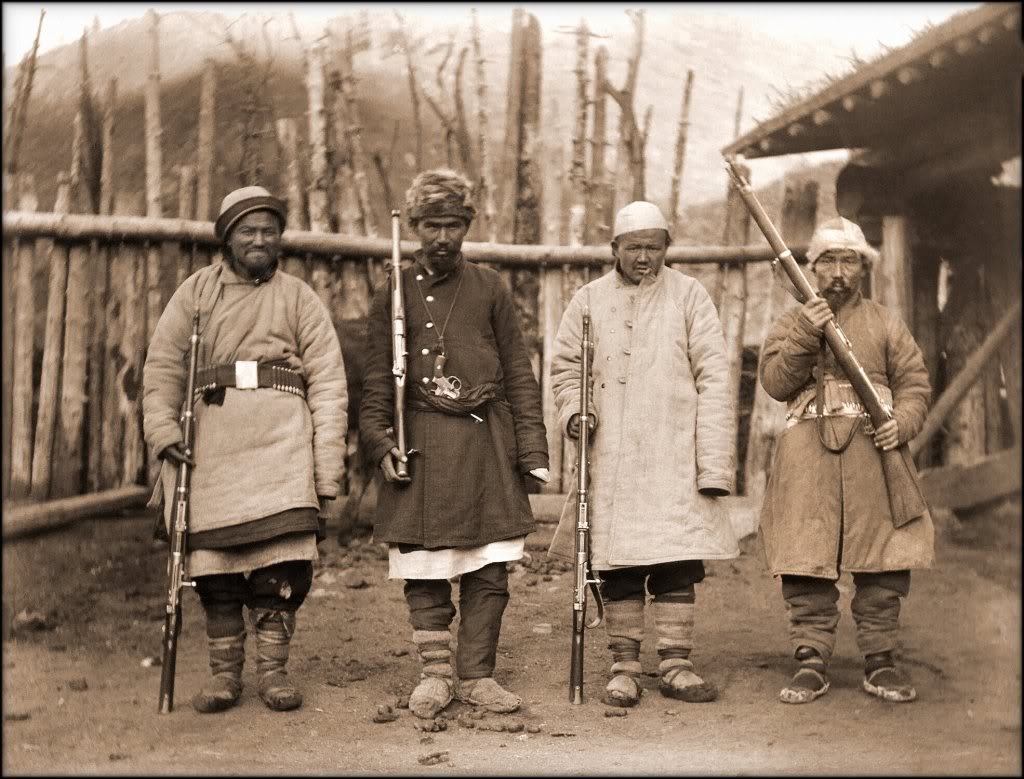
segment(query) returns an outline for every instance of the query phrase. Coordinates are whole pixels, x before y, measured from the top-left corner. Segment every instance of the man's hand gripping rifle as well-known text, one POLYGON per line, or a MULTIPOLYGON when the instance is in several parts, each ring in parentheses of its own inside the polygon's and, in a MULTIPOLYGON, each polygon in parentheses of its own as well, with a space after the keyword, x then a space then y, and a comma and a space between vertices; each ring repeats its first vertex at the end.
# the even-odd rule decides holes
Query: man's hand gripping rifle
POLYGON ((186 563, 190 492, 191 460, 193 456, 194 434, 194 419, 193 408, 197 371, 199 332, 199 309, 194 311, 190 341, 189 365, 181 426, 185 457, 178 465, 174 502, 174 513, 170 535, 165 616, 162 641, 162 655, 159 700, 159 712, 166 714, 173 710, 174 680, 176 663, 177 641, 181 631, 182 613, 182 592, 184 587, 196 585, 187 576, 186 563))
MULTIPOLYGON (((767 215, 734 157, 726 157, 726 166, 731 184, 735 187, 751 216, 769 243, 776 256, 773 266, 780 263, 796 290, 794 295, 800 303, 818 297, 767 215)), ((900 527, 925 513, 927 508, 916 479, 916 472, 908 447, 904 444, 895 449, 881 451, 883 471, 887 485, 912 485, 912 489, 888 489, 894 526, 900 527)), ((869 415, 872 425, 877 429, 893 418, 891 409, 886 406, 853 352, 851 343, 834 318, 824 325, 824 336, 839 365, 845 373, 869 415)))
POLYGON ((579 429, 577 447, 577 487, 576 526, 574 552, 573 629, 570 671, 570 703, 583 704, 583 678, 584 636, 585 628, 596 628, 603 620, 604 605, 599 588, 599 580, 595 578, 590 566, 590 530, 588 510, 588 469, 590 422, 590 384, 591 360, 593 344, 591 340, 591 324, 589 310, 585 308, 582 321, 581 366, 579 429), (593 591, 598 611, 597 617, 590 623, 586 623, 587 587, 593 591))

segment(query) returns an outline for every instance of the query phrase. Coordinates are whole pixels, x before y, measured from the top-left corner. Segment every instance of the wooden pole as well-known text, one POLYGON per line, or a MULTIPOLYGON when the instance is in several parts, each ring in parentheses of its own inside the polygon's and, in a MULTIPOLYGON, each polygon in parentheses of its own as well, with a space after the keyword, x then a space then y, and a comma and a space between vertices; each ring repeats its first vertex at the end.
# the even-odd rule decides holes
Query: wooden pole
POLYGON ((115 111, 117 100, 117 78, 112 78, 109 83, 103 112, 101 172, 100 177, 100 200, 98 212, 103 215, 109 215, 113 213, 114 194, 114 153, 113 144, 115 129, 115 111))
POLYGON ((32 90, 36 70, 37 56, 43 19, 45 15, 45 9, 41 9, 36 34, 31 52, 23 63, 20 81, 21 91, 16 97, 14 106, 10 116, 10 125, 5 133, 4 158, 4 168, 10 176, 16 174, 19 170, 18 166, 21 142, 23 137, 27 118, 27 110, 32 90))
POLYGON ((43 503, 17 506, 5 506, 3 513, 3 540, 7 541, 35 533, 47 531, 84 518, 107 515, 123 510, 143 507, 149 496, 149 489, 139 486, 129 486, 93 494, 64 498, 43 503))
POLYGON ((16 265, 18 249, 18 240, 3 243, 2 285, 0 289, 3 311, 8 313, 0 319, 2 330, 2 395, 2 427, 0 431, 2 438, 2 454, 0 454, 0 474, 2 474, 2 495, 8 495, 10 487, 11 437, 13 417, 13 392, 14 360, 15 286, 17 275, 16 265))
POLYGON ((285 178, 285 189, 288 212, 287 216, 289 229, 304 229, 308 228, 303 194, 304 190, 298 148, 298 131, 295 119, 288 118, 277 120, 277 135, 281 148, 282 162, 285 178))
MULTIPOLYGON (((758 501, 763 497, 770 470, 775 441, 784 429, 786 406, 768 395, 760 381, 760 358, 759 354, 758 372, 750 418, 746 452, 744 460, 744 494, 758 501)), ((785 181, 781 225, 781 232, 788 244, 805 243, 811 236, 816 222, 818 186, 814 180, 801 184, 785 181)), ((779 270, 775 275, 770 272, 762 287, 769 287, 765 298, 763 323, 760 328, 762 343, 768 331, 792 300, 782 282, 783 273, 779 270)))
POLYGON ((685 152, 688 134, 690 106, 694 74, 692 69, 688 69, 683 95, 682 104, 676 139, 674 164, 671 182, 670 207, 672 210, 670 224, 672 236, 676 236, 677 228, 682 218, 682 204, 680 200, 681 187, 684 165, 685 152))
POLYGON ((145 130, 146 152, 146 215, 152 217, 162 217, 161 198, 161 173, 162 169, 160 103, 159 34, 159 16, 151 9, 146 12, 149 25, 150 49, 149 69, 145 89, 145 130))
POLYGON ((500 179, 501 183, 498 236, 504 243, 514 243, 516 205, 518 196, 518 169, 522 137, 523 85, 523 52, 529 18, 523 9, 515 8, 512 16, 509 70, 507 89, 505 141, 503 147, 500 179))
POLYGON ((1019 324, 1021 309, 1021 302, 1019 298, 1004 314, 978 347, 963 364, 962 368, 956 376, 948 385, 929 412, 920 432, 910 443, 911 453, 916 456, 942 427, 946 419, 957 407, 975 385, 976 381, 988 362, 998 350, 1004 340, 1014 326, 1019 324))
MULTIPOLYGON (((117 387, 120 410, 123 421, 122 468, 119 482, 124 485, 136 483, 144 476, 145 450, 142 434, 141 396, 142 392, 142 371, 146 346, 147 333, 153 332, 147 326, 148 303, 152 299, 150 295, 144 294, 146 269, 141 261, 139 247, 126 243, 120 252, 126 256, 127 272, 125 276, 123 305, 129 313, 123 324, 120 353, 124 360, 117 373, 117 387)), ((148 254, 156 252, 159 258, 159 248, 151 247, 148 254)))
POLYGON ((903 320, 909 324, 913 322, 911 268, 912 257, 908 231, 907 218, 903 216, 890 215, 882 217, 882 242, 879 262, 872 268, 871 277, 872 297, 887 308, 897 311, 903 320))
MULTIPOLYGON (((44 263, 49 267, 49 284, 48 288, 42 366, 38 397, 37 419, 32 457, 32 465, 30 497, 35 500, 44 500, 49 496, 55 425, 60 388, 62 343, 68 271, 68 255, 65 245, 50 242, 49 252, 44 263)), ((62 170, 58 177, 58 212, 67 210, 70 199, 70 183, 68 174, 62 170)))
POLYGON ((196 206, 195 213, 198 219, 207 220, 212 218, 211 205, 211 178, 213 166, 215 121, 216 77, 215 63, 210 59, 206 59, 204 66, 201 84, 198 130, 197 162, 196 167, 196 206))
POLYGON ((477 158, 479 162, 479 179, 477 195, 483 207, 481 215, 483 224, 482 234, 486 240, 493 243, 497 241, 497 224, 491 156, 488 150, 489 118, 484 62, 480 41, 480 30, 477 9, 471 8, 472 26, 472 41, 474 56, 477 93, 477 158))
POLYGON ((572 158, 569 173, 571 189, 569 228, 569 244, 575 246, 584 245, 586 230, 586 206, 588 186, 586 166, 586 136, 588 112, 588 76, 587 71, 589 38, 590 34, 584 19, 581 19, 577 32, 577 53, 575 73, 577 86, 575 109, 575 120, 572 144, 572 158))
POLYGON ((195 215, 195 166, 187 165, 180 165, 179 179, 178 218, 192 220, 195 215))
POLYGON ((606 165, 607 133, 607 64, 608 54, 605 46, 600 46, 595 54, 595 74, 593 94, 593 127, 591 139, 590 195, 586 225, 586 240, 588 244, 605 243, 611 239, 610 195, 611 189, 608 185, 606 165))
POLYGON ((317 43, 313 48, 308 59, 307 77, 309 132, 311 155, 310 173, 312 178, 308 197, 310 230, 314 232, 328 232, 330 228, 329 214, 330 208, 329 192, 331 187, 329 177, 327 151, 327 119, 324 99, 325 95, 324 82, 324 49, 322 43, 317 43))
POLYGON ((99 492, 101 481, 101 457, 105 419, 103 415, 105 350, 104 345, 107 333, 107 317, 106 319, 109 255, 112 249, 107 245, 100 247, 98 241, 93 240, 90 245, 90 278, 88 283, 93 287, 93 319, 89 349, 88 372, 88 428, 86 448, 86 491, 99 492))

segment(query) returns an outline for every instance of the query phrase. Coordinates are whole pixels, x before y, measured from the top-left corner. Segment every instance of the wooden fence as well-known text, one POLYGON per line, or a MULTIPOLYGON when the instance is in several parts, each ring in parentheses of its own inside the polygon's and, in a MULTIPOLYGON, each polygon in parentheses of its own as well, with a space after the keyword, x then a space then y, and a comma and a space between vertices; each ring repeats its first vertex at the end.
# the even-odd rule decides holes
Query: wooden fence
MULTIPOLYGON (((152 483, 155 470, 143 441, 141 422, 141 386, 146 347, 158 319, 172 292, 188 275, 204 265, 220 261, 219 247, 210 222, 140 217, 10 212, 3 214, 4 367, 3 484, 5 499, 41 501, 152 483)), ((550 380, 550 351, 563 310, 576 289, 612 266, 609 246, 542 246, 465 243, 463 252, 469 260, 491 265, 509 282, 516 273, 514 296, 536 374, 542 385, 553 478, 546 491, 562 492, 573 461, 555 425, 550 380)), ((283 238, 283 269, 304 279, 317 292, 338 324, 366 317, 373 288, 383 280, 392 244, 386 239, 287 230, 283 238)), ((771 250, 766 246, 671 247, 667 259, 673 265, 709 264, 734 267, 771 260, 771 250)), ((411 256, 418 244, 402 241, 403 256, 411 256)))

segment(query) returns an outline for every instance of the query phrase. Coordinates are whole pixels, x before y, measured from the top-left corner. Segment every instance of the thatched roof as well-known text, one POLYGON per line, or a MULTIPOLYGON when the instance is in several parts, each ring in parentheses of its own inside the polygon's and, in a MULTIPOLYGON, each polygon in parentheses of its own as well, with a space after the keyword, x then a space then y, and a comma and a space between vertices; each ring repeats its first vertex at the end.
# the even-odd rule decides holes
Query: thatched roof
POLYGON ((741 154, 750 158, 842 148, 876 148, 903 141, 917 129, 946 113, 968 110, 996 90, 1019 89, 1024 56, 1020 35, 1021 7, 1018 3, 992 3, 958 15, 921 33, 906 46, 888 52, 761 124, 722 149, 724 155, 741 154))

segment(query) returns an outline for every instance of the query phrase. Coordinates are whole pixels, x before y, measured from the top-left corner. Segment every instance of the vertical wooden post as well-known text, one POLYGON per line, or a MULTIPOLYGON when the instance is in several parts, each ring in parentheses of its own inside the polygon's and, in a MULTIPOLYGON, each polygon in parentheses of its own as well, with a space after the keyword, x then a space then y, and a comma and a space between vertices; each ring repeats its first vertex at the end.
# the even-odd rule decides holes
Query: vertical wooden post
MULTIPOLYGON (((32 457, 32 466, 30 496, 35 500, 45 500, 49 495, 55 424, 60 387, 62 346, 65 305, 68 276, 68 255, 66 245, 50 242, 49 252, 45 262, 49 269, 49 274, 42 367, 38 398, 37 419, 32 457)), ((62 170, 58 177, 58 205, 54 207, 57 213, 67 213, 71 195, 69 175, 62 170)))
MULTIPOLYGON (((34 267, 36 263, 36 243, 31 240, 20 240, 15 253, 16 261, 14 281, 14 354, 13 358, 11 452, 9 470, 9 498, 22 498, 29 494, 32 466, 33 424, 32 410, 33 396, 33 368, 35 324, 35 297, 33 285, 34 267)), ((19 211, 34 211, 37 203, 31 176, 26 173, 19 184, 19 211)))
POLYGON ((595 56, 595 73, 593 93, 593 126, 591 138, 590 195, 585 243, 591 245, 607 242, 611 238, 610 195, 611 190, 607 181, 606 159, 607 139, 607 49, 600 45, 595 56))
POLYGON ((888 308, 897 311, 906 323, 913 323, 911 271, 912 254, 909 240, 907 220, 905 216, 889 215, 882 217, 882 242, 879 261, 872 270, 872 290, 874 299, 888 308))
POLYGON ((291 229, 304 230, 308 227, 304 205, 304 192, 298 148, 298 130, 294 118, 277 119, 276 125, 285 182, 284 189, 288 212, 287 214, 288 224, 291 229))
POLYGON ((63 370, 58 421, 55 439, 55 449, 58 455, 53 462, 50 496, 55 498, 72 496, 81 493, 84 461, 83 436, 87 395, 86 389, 87 365, 90 349, 91 328, 97 327, 93 306, 90 261, 90 250, 87 244, 78 243, 70 247, 67 276, 67 298, 63 345, 63 370))
POLYGON ((509 68, 507 88, 505 141, 503 147, 500 181, 499 238, 502 242, 511 242, 515 229, 515 213, 518 194, 518 181, 517 174, 521 143, 522 96, 524 75, 522 59, 528 19, 524 10, 515 8, 512 17, 509 68))
POLYGON ((113 142, 115 130, 115 111, 117 99, 117 78, 112 78, 109 83, 103 113, 102 142, 102 153, 99 214, 108 215, 113 214, 114 194, 114 159, 113 142))
POLYGON ((586 164, 586 136, 588 112, 588 80, 587 76, 589 33, 585 20, 581 19, 577 34, 577 53, 575 73, 577 84, 575 103, 575 121, 572 142, 572 158, 569 173, 569 179, 571 183, 571 194, 569 206, 569 245, 574 246, 583 246, 586 230, 586 203, 588 186, 586 164))
MULTIPOLYGON (((744 493, 759 500, 763 496, 769 474, 775 441, 784 428, 786 406, 769 396, 760 383, 760 359, 759 355, 758 373, 750 419, 744 468, 744 493)), ((801 184, 785 182, 781 228, 782 235, 789 245, 807 242, 813 232, 817 216, 818 184, 812 180, 801 184)), ((782 283, 783 272, 778 268, 770 282, 770 290, 766 296, 763 324, 761 328, 761 343, 774 323, 787 307, 795 304, 782 283)))
POLYGON ((91 243, 89 263, 90 276, 87 282, 93 287, 92 316, 92 328, 89 346, 88 373, 88 427, 86 451, 86 492, 98 492, 101 488, 101 472, 100 468, 104 425, 103 407, 104 393, 103 376, 104 378, 107 298, 109 256, 111 249, 109 244, 100 245, 95 241, 91 243))
MULTIPOLYGON (((150 297, 145 291, 146 269, 139 246, 132 244, 124 244, 122 249, 127 267, 124 282, 124 299, 121 305, 127 308, 128 314, 123 323, 120 351, 124 359, 124 363, 117 372, 117 381, 120 409, 123 421, 122 466, 120 481, 121 485, 136 484, 145 474, 145 448, 142 433, 141 412, 142 372, 148 332, 146 314, 150 297)), ((149 253, 156 252, 159 258, 159 249, 151 246, 149 253)))
POLYGON ((194 166, 184 164, 180 166, 179 177, 178 218, 190 220, 195 217, 195 170, 194 166))
POLYGON ((213 167, 216 87, 216 75, 215 64, 210 58, 205 61, 201 83, 196 173, 196 217, 203 221, 211 219, 211 176, 213 167))
POLYGON ((671 210, 670 225, 672 235, 676 238, 676 229, 682 218, 680 197, 686 145, 688 135, 690 104, 694 74, 692 69, 688 69, 685 85, 676 141, 673 174, 671 180, 670 206, 671 210))
POLYGON ((2 376, 2 427, 0 431, 2 438, 2 453, 0 453, 0 473, 2 473, 2 495, 8 495, 10 486, 11 440, 12 431, 14 358, 15 342, 14 338, 15 306, 16 261, 19 243, 18 239, 12 239, 3 243, 2 285, 0 287, 3 311, 8 313, 0 319, 2 330, 2 368, 0 372, 2 376))
POLYGON ((497 241, 497 217, 495 205, 495 186, 493 178, 491 156, 488 150, 489 114, 487 108, 487 91, 484 64, 480 43, 480 31, 477 11, 474 7, 471 11, 472 21, 472 40, 475 62, 475 71, 477 91, 477 118, 478 122, 477 141, 477 155, 479 162, 479 180, 477 194, 482 206, 483 235, 485 240, 492 242, 497 241))
MULTIPOLYGON (((944 349, 947 358, 946 375, 951 378, 957 376, 969 358, 978 348, 984 336, 985 319, 982 307, 978 258, 962 254, 955 258, 953 279, 949 299, 943 313, 944 349)), ((946 465, 967 465, 975 462, 985 455, 985 408, 983 383, 976 381, 948 417, 944 451, 946 465)))
POLYGON ((162 163, 161 140, 162 131, 161 127, 159 93, 160 88, 158 15, 151 9, 146 13, 149 24, 150 48, 149 70, 145 90, 146 185, 146 215, 150 217, 161 217, 161 181, 162 163))
POLYGON ((330 186, 326 146, 327 138, 327 125, 324 98, 324 49, 322 44, 318 43, 313 48, 308 59, 307 78, 309 130, 311 157, 310 171, 312 179, 308 196, 309 208, 309 225, 311 231, 324 232, 330 230, 329 219, 330 204, 329 199, 330 186))

